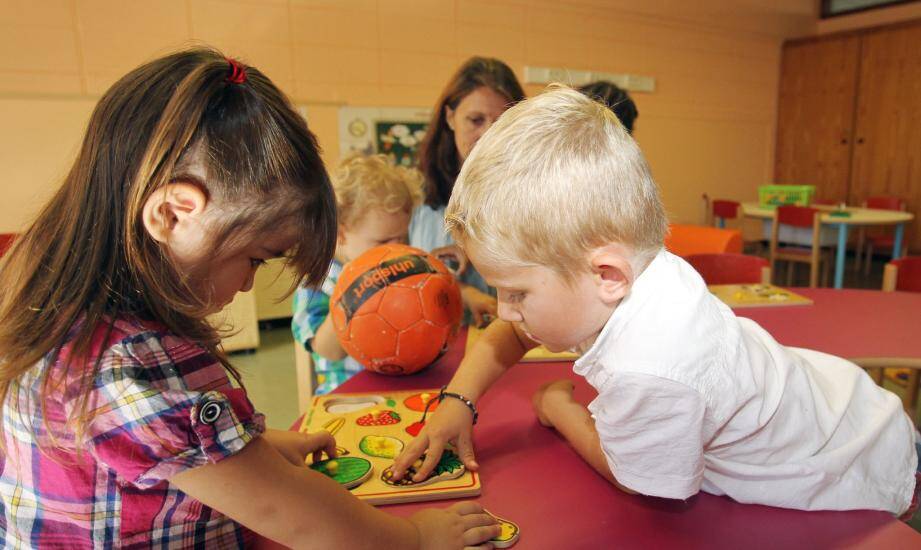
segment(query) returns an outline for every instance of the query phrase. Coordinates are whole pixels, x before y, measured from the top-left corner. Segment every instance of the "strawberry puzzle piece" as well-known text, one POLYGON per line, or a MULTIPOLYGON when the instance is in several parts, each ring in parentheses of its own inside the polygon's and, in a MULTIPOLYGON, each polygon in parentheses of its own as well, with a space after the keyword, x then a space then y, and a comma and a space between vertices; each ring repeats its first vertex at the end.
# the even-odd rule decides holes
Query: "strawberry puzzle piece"
POLYGON ((388 410, 376 411, 371 412, 356 419, 356 424, 364 427, 393 425, 399 423, 401 419, 400 415, 396 411, 388 410))

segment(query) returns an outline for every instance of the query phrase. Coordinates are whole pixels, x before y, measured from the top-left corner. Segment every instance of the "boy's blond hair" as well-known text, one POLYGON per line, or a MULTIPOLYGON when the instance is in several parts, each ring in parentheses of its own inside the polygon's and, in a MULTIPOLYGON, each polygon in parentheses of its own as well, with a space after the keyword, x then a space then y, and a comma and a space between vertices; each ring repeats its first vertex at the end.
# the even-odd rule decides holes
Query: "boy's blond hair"
POLYGON ((615 116, 607 107, 566 86, 556 86, 507 110, 478 142, 461 170, 446 211, 446 226, 459 244, 474 242, 487 261, 524 266, 542 265, 551 268, 566 279, 587 269, 586 254, 592 249, 612 243, 626 244, 644 264, 661 248, 668 224, 659 195, 642 153, 615 116))
POLYGON ((339 222, 343 227, 352 227, 357 220, 371 209, 376 208, 389 213, 405 212, 410 213, 422 201, 422 176, 417 170, 397 166, 385 155, 378 154, 369 156, 353 156, 343 161, 332 174, 332 181, 337 203, 339 222))

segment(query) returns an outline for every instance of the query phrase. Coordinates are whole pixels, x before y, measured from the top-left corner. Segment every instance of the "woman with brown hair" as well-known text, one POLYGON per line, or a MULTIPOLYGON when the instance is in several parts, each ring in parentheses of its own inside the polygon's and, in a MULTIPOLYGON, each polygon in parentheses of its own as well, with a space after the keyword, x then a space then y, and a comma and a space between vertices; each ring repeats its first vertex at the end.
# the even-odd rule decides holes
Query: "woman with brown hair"
POLYGON ((440 255, 456 256, 461 259, 460 279, 464 301, 472 313, 475 324, 482 324, 484 315, 496 316, 496 300, 487 293, 488 286, 473 268, 464 269, 466 262, 444 230, 444 211, 463 163, 478 140, 503 112, 525 97, 520 84, 509 66, 495 58, 472 57, 460 67, 448 83, 435 106, 426 136, 420 148, 420 168, 425 177, 426 202, 413 212, 409 235, 409 244, 440 255))

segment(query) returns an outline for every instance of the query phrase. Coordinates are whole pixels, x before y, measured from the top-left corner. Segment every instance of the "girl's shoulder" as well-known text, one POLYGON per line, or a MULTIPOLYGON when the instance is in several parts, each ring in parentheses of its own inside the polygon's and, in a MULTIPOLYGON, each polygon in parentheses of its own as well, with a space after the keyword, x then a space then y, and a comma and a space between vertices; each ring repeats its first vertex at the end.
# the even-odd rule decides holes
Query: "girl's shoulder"
MULTIPOLYGON (((74 373, 93 373, 93 386, 98 388, 108 386, 124 387, 138 385, 171 388, 215 388, 227 386, 230 382, 223 364, 202 345, 175 334, 160 323, 134 318, 121 318, 111 322, 101 323, 94 329, 89 352, 76 362, 88 366, 92 363, 92 369, 75 369, 67 368, 68 363, 73 364, 72 350, 67 344, 62 349, 57 364, 74 373)), ((76 386, 86 387, 84 378, 76 386)), ((71 382, 79 382, 69 376, 71 382)))

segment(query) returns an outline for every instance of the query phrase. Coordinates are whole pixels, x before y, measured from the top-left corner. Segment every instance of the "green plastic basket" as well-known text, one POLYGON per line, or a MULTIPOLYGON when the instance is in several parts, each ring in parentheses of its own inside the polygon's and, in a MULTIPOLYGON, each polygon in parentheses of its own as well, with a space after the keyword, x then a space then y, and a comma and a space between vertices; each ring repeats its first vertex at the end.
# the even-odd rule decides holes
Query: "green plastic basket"
POLYGON ((772 209, 779 205, 788 205, 809 206, 812 202, 815 191, 815 186, 811 185, 783 185, 773 184, 759 186, 759 203, 762 208, 767 208, 772 209))

